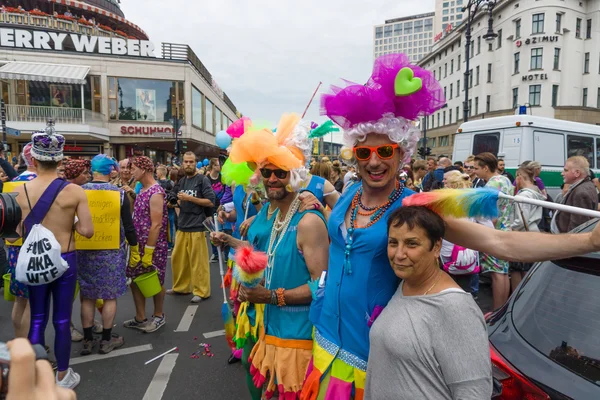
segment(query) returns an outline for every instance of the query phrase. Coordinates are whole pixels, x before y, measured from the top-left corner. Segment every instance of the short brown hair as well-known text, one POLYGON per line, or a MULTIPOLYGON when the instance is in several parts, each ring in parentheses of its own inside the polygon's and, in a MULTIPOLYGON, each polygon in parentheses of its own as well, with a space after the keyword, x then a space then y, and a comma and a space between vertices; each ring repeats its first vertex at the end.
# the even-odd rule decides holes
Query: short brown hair
POLYGON ((186 156, 193 156, 197 161, 197 157, 195 153, 191 151, 188 151, 183 154, 184 158, 186 156))
POLYGON ((496 156, 489 152, 485 152, 479 154, 474 157, 474 161, 477 162, 480 167, 482 167, 487 166, 489 170, 493 173, 497 171, 498 165, 498 161, 496 157, 496 156))
POLYGON ((473 155, 469 155, 464 161, 465 165, 467 163, 474 162, 475 156, 473 155))
POLYGON ((220 165, 219 159, 217 158, 211 158, 209 162, 209 166, 212 170, 212 166, 213 167, 217 165, 220 165))
POLYGON ((427 169, 427 162, 424 160, 417 160, 413 163, 412 168, 412 169, 415 173, 416 172, 422 169, 424 170, 427 169))
POLYGON ((327 180, 331 179, 330 178, 331 172, 331 168, 328 162, 322 161, 318 162, 316 162, 311 169, 310 172, 313 175, 319 176, 327 180))

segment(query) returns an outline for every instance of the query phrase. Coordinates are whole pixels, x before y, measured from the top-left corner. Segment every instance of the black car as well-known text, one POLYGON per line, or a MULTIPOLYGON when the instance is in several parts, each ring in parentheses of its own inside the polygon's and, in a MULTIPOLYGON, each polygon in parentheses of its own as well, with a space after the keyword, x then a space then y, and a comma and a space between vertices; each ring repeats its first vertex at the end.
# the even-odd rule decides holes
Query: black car
MULTIPOLYGON (((495 384, 502 384, 501 393, 494 399, 577 399, 600 399, 600 253, 591 253, 581 257, 537 263, 503 307, 487 317, 489 338, 495 384)), ((600 220, 595 219, 577 228, 576 232, 590 232, 600 220)))

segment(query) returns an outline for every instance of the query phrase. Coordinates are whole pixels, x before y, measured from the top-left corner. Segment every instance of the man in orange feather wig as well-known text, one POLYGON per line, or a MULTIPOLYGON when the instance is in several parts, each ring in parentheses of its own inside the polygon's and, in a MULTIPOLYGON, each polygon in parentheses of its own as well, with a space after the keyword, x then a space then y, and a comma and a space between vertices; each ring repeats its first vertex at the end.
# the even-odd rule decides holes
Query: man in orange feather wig
MULTIPOLYGON (((213 233, 210 238, 217 244, 228 244, 235 248, 251 245, 254 249, 266 253, 266 266, 261 284, 240 287, 239 300, 259 304, 265 304, 263 329, 249 356, 250 370, 255 387, 264 389, 265 398, 270 399, 277 391, 280 398, 295 399, 299 396, 311 356, 312 344, 312 325, 309 320, 309 314, 312 292, 307 282, 316 282, 321 275, 328 258, 328 242, 326 226, 321 214, 313 210, 299 212, 300 200, 297 192, 307 176, 305 166, 310 150, 307 128, 294 113, 282 117, 275 133, 268 129, 249 131, 233 142, 230 154, 231 161, 235 163, 246 162, 256 165, 257 171, 262 177, 269 201, 257 215, 248 232, 248 242, 243 242, 223 233, 213 233)), ((239 266, 245 264, 244 260, 237 259, 237 254, 248 254, 244 251, 238 251, 235 259, 239 266)))

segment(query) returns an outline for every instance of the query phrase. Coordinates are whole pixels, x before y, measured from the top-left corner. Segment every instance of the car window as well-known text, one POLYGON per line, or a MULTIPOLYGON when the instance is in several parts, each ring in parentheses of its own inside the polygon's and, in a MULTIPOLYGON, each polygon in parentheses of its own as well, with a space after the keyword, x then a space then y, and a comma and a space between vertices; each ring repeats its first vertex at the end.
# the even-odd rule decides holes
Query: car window
POLYGON ((600 257, 595 253, 587 257, 577 257, 564 260, 543 263, 532 271, 520 289, 513 304, 512 317, 515 326, 520 335, 531 345, 546 356, 562 366, 600 386, 600 315, 600 257))
POLYGON ((486 133, 484 134, 478 134, 474 135, 473 150, 472 154, 476 155, 485 152, 489 152, 497 156, 499 148, 500 133, 486 133))

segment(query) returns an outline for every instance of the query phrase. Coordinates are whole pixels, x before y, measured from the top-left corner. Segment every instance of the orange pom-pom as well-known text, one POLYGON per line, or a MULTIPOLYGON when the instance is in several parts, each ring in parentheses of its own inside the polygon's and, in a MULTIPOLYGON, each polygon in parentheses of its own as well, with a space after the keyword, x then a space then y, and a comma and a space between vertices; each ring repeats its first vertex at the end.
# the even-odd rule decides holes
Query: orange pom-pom
POLYGON ((268 261, 268 257, 266 253, 262 252, 256 251, 250 246, 244 246, 236 249, 235 257, 237 266, 243 271, 248 274, 255 274, 265 270, 268 261))

